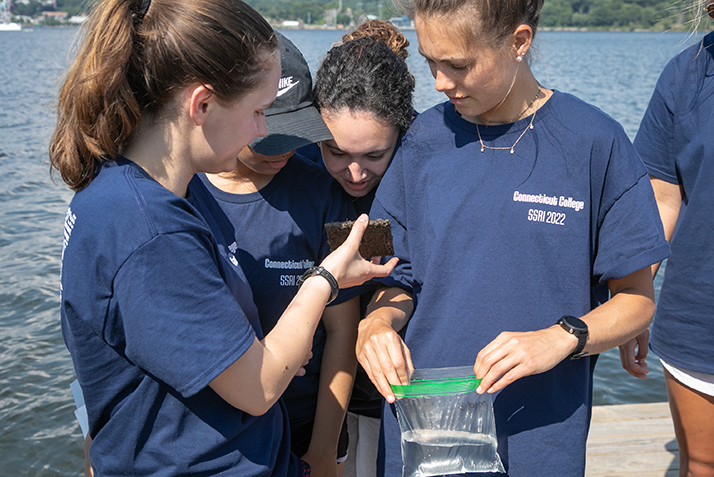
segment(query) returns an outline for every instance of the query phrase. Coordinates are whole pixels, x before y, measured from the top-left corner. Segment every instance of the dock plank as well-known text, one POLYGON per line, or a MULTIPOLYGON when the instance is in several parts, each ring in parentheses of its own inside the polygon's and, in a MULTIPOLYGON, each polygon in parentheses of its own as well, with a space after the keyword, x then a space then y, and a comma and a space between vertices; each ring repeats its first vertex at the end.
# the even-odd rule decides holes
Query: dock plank
POLYGON ((676 477, 678 473, 679 454, 667 402, 661 403, 632 404, 601 406, 595 406, 588 440, 587 453, 586 477, 636 476, 641 477, 676 477))

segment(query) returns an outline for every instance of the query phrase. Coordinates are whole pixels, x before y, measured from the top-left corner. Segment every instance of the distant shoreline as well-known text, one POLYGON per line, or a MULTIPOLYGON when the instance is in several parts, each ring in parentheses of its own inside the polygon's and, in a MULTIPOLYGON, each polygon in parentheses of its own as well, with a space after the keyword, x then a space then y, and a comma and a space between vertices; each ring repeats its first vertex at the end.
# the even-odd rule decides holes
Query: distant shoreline
MULTIPOLYGON (((599 28, 577 27, 539 27, 537 31, 558 32, 612 32, 635 33, 686 33, 691 31, 687 28, 683 27, 674 29, 637 29, 615 28, 599 28)), ((334 25, 303 24, 298 26, 277 24, 270 24, 275 30, 348 30, 356 28, 356 26, 334 25)), ((711 31, 711 28, 697 30, 691 33, 702 33, 711 31)), ((399 30, 408 31, 415 31, 413 27, 401 28, 399 30)))

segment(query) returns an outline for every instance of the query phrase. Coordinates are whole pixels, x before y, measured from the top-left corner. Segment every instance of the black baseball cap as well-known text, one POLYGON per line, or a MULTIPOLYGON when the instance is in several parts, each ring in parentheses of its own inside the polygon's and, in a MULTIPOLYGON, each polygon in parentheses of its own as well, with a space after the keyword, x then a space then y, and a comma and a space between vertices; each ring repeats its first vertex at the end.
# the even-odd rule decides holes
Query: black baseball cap
POLYGON ((281 58, 281 75, 277 97, 271 106, 265 110, 266 122, 268 132, 266 136, 256 138, 250 143, 250 147, 260 154, 272 156, 281 154, 320 141, 332 139, 332 135, 313 104, 312 91, 312 81, 308 65, 300 51, 292 42, 279 32, 275 32, 278 39, 281 58))

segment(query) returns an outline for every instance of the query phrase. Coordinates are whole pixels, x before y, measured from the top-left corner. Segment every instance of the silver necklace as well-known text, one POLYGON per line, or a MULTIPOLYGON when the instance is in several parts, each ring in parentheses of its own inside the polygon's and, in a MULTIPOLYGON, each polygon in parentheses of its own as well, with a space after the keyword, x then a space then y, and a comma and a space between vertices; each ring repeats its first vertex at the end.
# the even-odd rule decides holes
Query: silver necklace
POLYGON ((514 149, 515 147, 528 130, 534 129, 534 121, 539 104, 540 92, 540 87, 539 87, 536 95, 533 100, 528 106, 521 114, 521 115, 530 109, 534 102, 539 101, 536 103, 536 107, 531 117, 531 119, 528 125, 524 130, 518 137, 511 147, 497 147, 485 145, 480 134, 479 124, 476 124, 477 132, 481 148, 482 154, 486 149, 497 150, 510 150, 510 154, 514 154, 514 149))

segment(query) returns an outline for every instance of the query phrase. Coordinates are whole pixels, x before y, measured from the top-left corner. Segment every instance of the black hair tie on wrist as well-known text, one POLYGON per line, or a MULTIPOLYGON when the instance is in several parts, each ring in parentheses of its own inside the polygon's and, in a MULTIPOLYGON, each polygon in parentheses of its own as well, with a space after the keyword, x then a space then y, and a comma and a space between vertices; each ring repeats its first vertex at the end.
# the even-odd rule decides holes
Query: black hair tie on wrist
POLYGON ((133 20, 136 25, 142 23, 145 16, 151 4, 151 0, 142 0, 140 6, 138 10, 132 14, 133 20))

